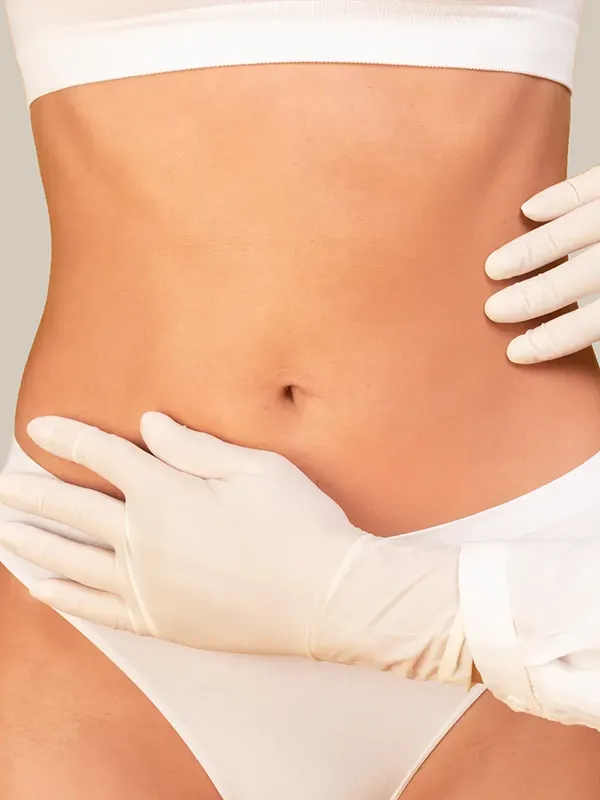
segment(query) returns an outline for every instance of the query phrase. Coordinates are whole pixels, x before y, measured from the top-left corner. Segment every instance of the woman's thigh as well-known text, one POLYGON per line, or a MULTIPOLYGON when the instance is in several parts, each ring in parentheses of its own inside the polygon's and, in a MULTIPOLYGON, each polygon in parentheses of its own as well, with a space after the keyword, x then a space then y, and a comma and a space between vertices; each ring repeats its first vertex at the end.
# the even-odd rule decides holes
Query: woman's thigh
POLYGON ((420 769, 402 796, 402 800, 430 800, 437 797, 446 800, 595 800, 600 796, 600 732, 579 726, 568 726, 513 711, 486 691, 441 741, 420 769))
POLYGON ((175 731, 137 687, 90 642, 55 612, 30 598, 26 588, 0 567, 0 784, 0 795, 3 800, 27 800, 38 797, 48 800, 77 800, 84 796, 89 800, 218 800, 219 796, 203 769, 175 731))

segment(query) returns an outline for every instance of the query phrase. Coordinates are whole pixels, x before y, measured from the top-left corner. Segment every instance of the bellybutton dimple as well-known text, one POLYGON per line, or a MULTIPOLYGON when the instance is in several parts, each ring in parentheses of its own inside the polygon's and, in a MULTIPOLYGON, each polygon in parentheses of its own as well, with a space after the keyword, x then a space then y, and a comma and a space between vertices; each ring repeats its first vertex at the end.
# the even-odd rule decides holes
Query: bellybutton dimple
POLYGON ((294 404, 295 402, 295 395, 296 387, 293 385, 287 385, 283 387, 282 393, 285 401, 294 404))

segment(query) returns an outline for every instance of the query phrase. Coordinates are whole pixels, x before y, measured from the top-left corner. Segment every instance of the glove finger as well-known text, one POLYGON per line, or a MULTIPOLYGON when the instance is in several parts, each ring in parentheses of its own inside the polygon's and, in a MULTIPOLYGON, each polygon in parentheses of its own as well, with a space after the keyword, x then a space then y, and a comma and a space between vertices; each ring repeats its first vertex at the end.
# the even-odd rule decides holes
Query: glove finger
POLYGON ((600 200, 596 200, 578 208, 567 214, 545 224, 511 241, 494 252, 488 257, 485 267, 488 277, 498 280, 516 277, 547 265, 576 251, 597 243, 600 237, 600 200))
POLYGON ((543 324, 512 340, 508 345, 507 354, 510 361, 519 364, 532 364, 550 360, 579 351, 600 340, 600 299, 588 305, 563 315, 543 324))
POLYGON ((76 584, 70 580, 52 579, 44 579, 33 584, 30 589, 30 593, 33 597, 60 612, 81 618, 113 628, 138 633, 147 633, 137 628, 123 600, 115 595, 76 584))
POLYGON ((0 476, 0 500, 8 506, 70 526, 94 539, 98 539, 115 547, 124 537, 126 521, 126 510, 123 502, 94 490, 73 485, 51 478, 15 473, 0 476))
POLYGON ((141 433, 150 451, 163 462, 181 471, 206 479, 215 479, 224 478, 241 471, 249 473, 256 472, 260 456, 265 456, 265 452, 232 444, 207 433, 191 430, 177 423, 168 416, 158 412, 147 412, 142 416, 141 433))
POLYGON ((14 554, 47 570, 93 588, 108 592, 120 593, 121 587, 114 552, 73 541, 32 525, 20 523, 7 523, 0 528, 0 544, 14 554))
POLYGON ((600 198, 600 166, 596 166, 579 175, 549 187, 533 196, 520 207, 526 216, 535 221, 545 222, 568 213, 578 207, 594 200, 600 198))
POLYGON ((492 321, 508 323, 519 322, 543 316, 600 291, 600 245, 596 245, 573 259, 546 272, 507 287, 492 295, 485 304, 485 313, 492 321))
POLYGON ((156 459, 126 439, 75 420, 54 416, 47 416, 33 419, 27 427, 28 434, 37 444, 56 456, 75 462, 93 471, 120 489, 125 493, 139 483, 156 475, 156 470, 163 467, 156 459))

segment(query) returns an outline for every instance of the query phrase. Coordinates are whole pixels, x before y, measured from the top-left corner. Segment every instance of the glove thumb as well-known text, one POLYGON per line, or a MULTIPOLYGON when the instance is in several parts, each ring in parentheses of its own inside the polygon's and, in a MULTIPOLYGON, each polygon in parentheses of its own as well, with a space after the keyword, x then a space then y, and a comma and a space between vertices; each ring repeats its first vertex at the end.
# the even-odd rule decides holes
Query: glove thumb
POLYGON ((245 472, 250 473, 256 472, 256 455, 261 452, 229 443, 207 433, 195 431, 177 423, 170 417, 159 412, 147 412, 142 416, 140 428, 143 439, 154 456, 177 470, 206 479, 216 479, 228 477, 235 473, 245 472))

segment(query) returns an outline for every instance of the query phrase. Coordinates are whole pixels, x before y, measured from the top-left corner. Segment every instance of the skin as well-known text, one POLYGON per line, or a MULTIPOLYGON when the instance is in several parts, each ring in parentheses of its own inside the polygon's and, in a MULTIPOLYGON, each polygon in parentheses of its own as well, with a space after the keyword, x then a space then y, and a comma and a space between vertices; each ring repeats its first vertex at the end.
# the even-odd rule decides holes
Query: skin
MULTIPOLYGON (((23 377, 16 419, 17 441, 37 462, 65 480, 119 494, 93 474, 42 453, 25 434, 26 422, 42 413, 73 416, 139 442, 138 419, 145 409, 162 410, 181 422, 239 444, 276 450, 291 459, 343 506, 354 523, 376 534, 389 535, 447 521, 514 498, 572 469, 600 449, 600 383, 592 351, 535 367, 515 367, 503 356, 507 343, 523 326, 496 326, 484 318, 483 303, 495 288, 482 271, 487 253, 531 227, 518 210, 528 196, 565 176, 570 99, 565 87, 529 76, 456 70, 333 64, 290 64, 194 70, 74 87, 37 99, 30 110, 52 226, 52 272, 46 309, 23 377)), ((137 689, 60 617, 28 599, 26 591, 4 572, 0 576, 3 642, 0 664, 0 737, 9 755, 2 797, 13 800, 35 795, 75 800, 85 779, 91 800, 115 796, 212 800, 216 792, 181 740, 137 689), (94 774, 109 782, 95 795, 94 774)), ((402 796, 408 800, 444 796, 444 800, 598 798, 598 734, 514 714, 485 694, 446 736, 402 796)))

